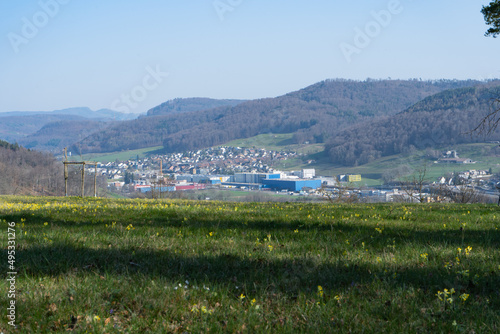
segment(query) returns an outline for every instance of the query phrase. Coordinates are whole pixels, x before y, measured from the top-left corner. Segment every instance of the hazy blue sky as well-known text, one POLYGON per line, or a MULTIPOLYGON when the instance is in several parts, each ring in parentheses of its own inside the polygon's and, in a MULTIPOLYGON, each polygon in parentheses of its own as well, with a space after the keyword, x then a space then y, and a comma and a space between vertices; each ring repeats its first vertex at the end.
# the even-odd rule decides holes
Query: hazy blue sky
POLYGON ((282 95, 328 78, 364 79, 368 78, 483 79, 500 78, 500 40, 482 36, 487 29, 479 9, 490 1, 452 0, 372 0, 344 1, 322 0, 146 0, 140 1, 120 0, 26 0, 12 1, 0 1, 0 111, 29 110, 50 110, 87 105, 91 109, 112 108, 139 113, 172 98, 183 97, 241 98, 249 99, 282 95))

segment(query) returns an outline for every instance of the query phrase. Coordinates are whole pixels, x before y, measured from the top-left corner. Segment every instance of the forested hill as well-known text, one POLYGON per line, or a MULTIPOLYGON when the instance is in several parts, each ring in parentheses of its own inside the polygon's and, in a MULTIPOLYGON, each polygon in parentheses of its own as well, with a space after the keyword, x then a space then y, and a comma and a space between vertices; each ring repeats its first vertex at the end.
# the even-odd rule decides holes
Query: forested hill
POLYGON ((472 87, 445 91, 427 98, 417 103, 403 112, 391 117, 368 124, 360 125, 340 133, 327 143, 325 150, 333 163, 350 166, 364 164, 381 157, 407 152, 413 149, 434 148, 457 144, 500 140, 500 128, 486 138, 477 134, 471 135, 470 133, 488 113, 492 111, 494 98, 500 97, 500 85, 496 82, 480 87, 472 87))
POLYGON ((147 111, 147 116, 168 115, 189 112, 193 112, 200 111, 217 108, 219 107, 230 106, 230 107, 235 106, 246 101, 246 100, 223 99, 223 100, 214 99, 206 98, 179 98, 172 100, 170 100, 147 111))
POLYGON ((39 130, 34 133, 19 139, 20 144, 27 148, 46 151, 51 153, 60 154, 65 146, 66 147, 71 145, 76 141, 80 140, 88 136, 97 131, 104 129, 112 124, 112 122, 107 122, 83 119, 84 120, 64 120, 47 123, 39 130))
POLYGON ((54 145, 46 145, 47 140, 43 136, 38 139, 38 132, 50 124, 51 129, 55 130, 59 135, 66 131, 69 135, 63 138, 67 145, 72 144, 76 141, 89 135, 89 131, 101 129, 98 127, 94 129, 88 125, 94 122, 108 122, 128 120, 137 118, 138 114, 127 114, 107 109, 102 109, 94 111, 86 107, 78 107, 52 111, 26 111, 4 112, 0 112, 0 139, 10 142, 18 142, 35 149, 52 151, 60 147, 55 148, 54 145), (70 124, 74 131, 69 132, 65 127, 70 124), (64 127, 57 128, 57 124, 64 127), (79 133, 79 129, 85 130, 79 133))
POLYGON ((60 195, 62 189, 63 183, 61 163, 57 161, 52 155, 26 149, 17 144, 13 144, 0 140, 0 194, 17 195, 37 195, 41 194, 46 195, 60 195))
POLYGON ((123 122, 86 138, 71 149, 76 152, 107 152, 163 145, 167 152, 181 151, 218 145, 236 139, 249 137, 264 133, 295 133, 295 142, 324 142, 346 128, 365 121, 372 121, 382 116, 393 115, 409 107, 424 98, 445 90, 478 85, 483 83, 474 81, 443 80, 439 81, 401 80, 368 80, 363 82, 346 80, 328 80, 280 97, 248 101, 232 107, 228 106, 202 111, 144 117, 136 120, 123 122))

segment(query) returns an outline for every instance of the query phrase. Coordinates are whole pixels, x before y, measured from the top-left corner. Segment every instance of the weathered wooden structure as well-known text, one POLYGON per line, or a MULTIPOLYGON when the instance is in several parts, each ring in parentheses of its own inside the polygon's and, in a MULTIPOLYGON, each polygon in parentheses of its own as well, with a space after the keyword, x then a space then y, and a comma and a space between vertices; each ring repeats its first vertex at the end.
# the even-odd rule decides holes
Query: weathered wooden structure
POLYGON ((67 152, 66 148, 64 149, 65 157, 65 161, 63 161, 64 166, 65 194, 66 198, 68 195, 68 183, 69 175, 68 166, 74 165, 78 165, 82 167, 81 178, 81 197, 85 197, 85 169, 86 165, 94 166, 94 197, 97 197, 97 162, 87 162, 83 161, 79 162, 74 162, 68 161, 67 152))

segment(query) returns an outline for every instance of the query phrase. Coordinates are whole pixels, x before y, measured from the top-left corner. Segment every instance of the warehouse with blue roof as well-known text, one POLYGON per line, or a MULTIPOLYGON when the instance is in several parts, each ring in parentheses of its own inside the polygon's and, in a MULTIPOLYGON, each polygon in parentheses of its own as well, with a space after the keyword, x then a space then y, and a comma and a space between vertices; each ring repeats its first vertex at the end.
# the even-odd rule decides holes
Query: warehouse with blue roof
POLYGON ((273 189, 278 190, 286 190, 295 192, 299 192, 305 188, 317 189, 321 187, 321 180, 317 179, 263 179, 262 183, 264 187, 273 189))

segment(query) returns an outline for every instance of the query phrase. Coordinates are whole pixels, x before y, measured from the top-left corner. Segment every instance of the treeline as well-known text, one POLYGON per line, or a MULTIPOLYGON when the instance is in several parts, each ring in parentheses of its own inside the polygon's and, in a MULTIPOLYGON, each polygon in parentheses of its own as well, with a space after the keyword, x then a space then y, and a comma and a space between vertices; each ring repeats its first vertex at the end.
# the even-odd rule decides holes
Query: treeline
MULTIPOLYGON (((57 161, 52 154, 27 149, 17 144, 13 144, 0 140, 0 195, 5 195, 60 196, 64 195, 64 176, 63 165, 61 161, 57 161)), ((81 196, 81 166, 72 165, 68 167, 68 196, 81 196)), ((86 170, 85 184, 84 188, 85 192, 85 196, 93 196, 94 178, 91 170, 86 170)), ((102 197, 107 195, 107 185, 106 178, 99 176, 97 179, 98 195, 102 197)))
POLYGON ((49 154, 29 150, 16 144, 11 144, 0 140, 0 194, 15 195, 61 195, 63 188, 62 164, 49 154))
POLYGON ((484 84, 477 81, 461 81, 451 80, 431 81, 411 80, 407 81, 397 80, 369 80, 362 82, 347 80, 327 80, 298 91, 282 96, 245 102, 234 106, 228 106, 197 112, 187 112, 161 116, 151 116, 120 123, 90 136, 73 146, 72 150, 84 153, 91 152, 109 152, 163 145, 166 152, 175 152, 203 148, 222 144, 235 139, 246 138, 265 133, 295 133, 294 137, 295 143, 310 142, 325 142, 344 129, 366 121, 372 121, 384 116, 393 115, 411 106, 424 98, 445 90, 484 84))
POLYGON ((457 89, 440 93, 425 99, 397 115, 371 123, 363 124, 342 132, 338 134, 327 143, 325 150, 333 163, 349 166, 361 165, 372 161, 381 157, 408 152, 415 149, 436 148, 458 144, 500 140, 500 128, 486 138, 480 134, 471 132, 487 114, 492 111, 494 98, 500 97, 500 86, 487 85, 483 87, 476 87, 457 89))

